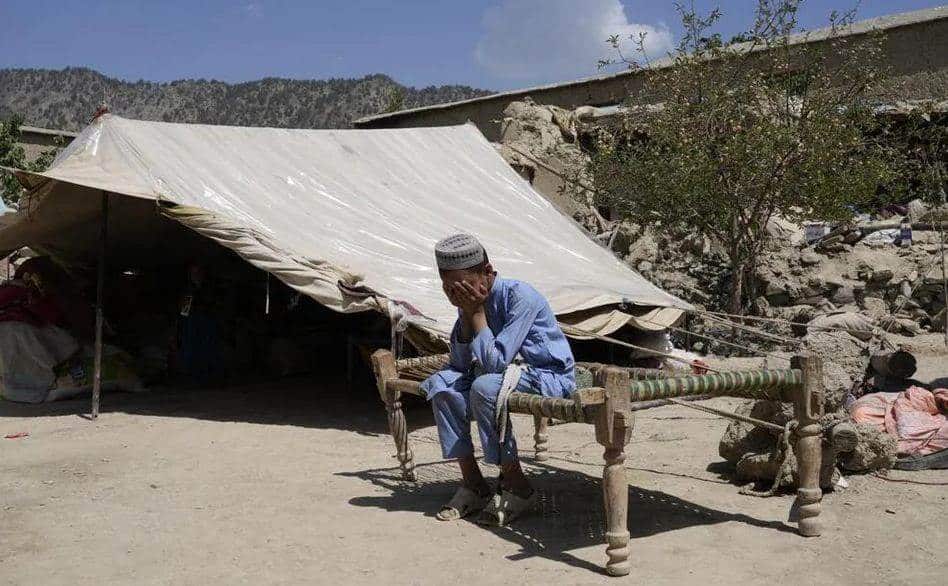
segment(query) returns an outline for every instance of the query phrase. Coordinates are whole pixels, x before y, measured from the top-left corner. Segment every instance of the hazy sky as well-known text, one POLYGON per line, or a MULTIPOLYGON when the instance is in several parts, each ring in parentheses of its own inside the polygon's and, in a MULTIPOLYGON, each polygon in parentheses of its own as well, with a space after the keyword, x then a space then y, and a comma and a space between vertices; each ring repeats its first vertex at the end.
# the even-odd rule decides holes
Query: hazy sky
MULTIPOLYGON (((407 85, 457 83, 490 89, 507 89, 598 74, 595 62, 608 51, 604 41, 609 35, 648 32, 648 49, 660 55, 676 42, 680 26, 671 0, 369 0, 109 1, 0 0, 0 67, 58 68, 85 65, 117 78, 162 81, 185 78, 211 78, 234 82, 270 77, 312 78, 353 77, 382 72, 407 85)), ((694 0, 699 11, 720 6, 724 13, 720 29, 726 37, 749 27, 754 0, 694 0)), ((944 0, 863 0, 858 11, 861 18, 944 5, 944 0)), ((809 0, 804 3, 800 21, 805 28, 824 26, 831 11, 851 9, 855 0, 809 0)))

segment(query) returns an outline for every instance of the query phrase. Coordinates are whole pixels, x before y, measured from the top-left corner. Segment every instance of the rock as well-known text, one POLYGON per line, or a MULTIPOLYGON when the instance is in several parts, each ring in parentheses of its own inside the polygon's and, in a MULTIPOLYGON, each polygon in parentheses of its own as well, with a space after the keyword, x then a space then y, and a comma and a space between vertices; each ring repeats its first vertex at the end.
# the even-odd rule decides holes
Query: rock
POLYGON ((823 260, 823 256, 811 251, 807 251, 801 254, 800 259, 801 264, 805 266, 811 266, 818 265, 823 260))
POLYGON ((855 294, 852 287, 843 286, 835 290, 830 300, 835 304, 840 305, 850 304, 855 302, 855 294))
POLYGON ((807 328, 809 332, 833 331, 845 331, 845 333, 864 341, 871 339, 873 335, 873 326, 872 322, 863 316, 857 313, 840 312, 822 316, 815 318, 808 324, 807 328))
POLYGON ((886 269, 880 269, 878 270, 873 270, 869 278, 869 282, 876 283, 876 284, 889 282, 893 278, 894 274, 892 270, 886 269))
MULTIPOLYGON (((779 464, 780 455, 775 437, 768 431, 740 421, 731 421, 719 442, 719 455, 735 467, 738 478, 743 481, 762 481, 769 482, 773 480, 779 464)), ((792 406, 780 402, 759 400, 744 403, 735 410, 736 413, 784 425, 793 418, 792 406)), ((790 477, 781 479, 784 485, 795 486, 796 465, 794 459, 791 463, 790 477)))
POLYGON ((914 199, 906 205, 909 218, 914 222, 920 222, 928 213, 932 206, 919 199, 914 199))
POLYGON ((629 247, 629 259, 636 262, 643 260, 653 260, 657 259, 659 251, 659 245, 654 230, 649 228, 644 230, 638 237, 629 247))
POLYGON ((797 298, 793 299, 797 304, 814 306, 815 307, 820 307, 824 305, 827 301, 821 294, 817 293, 809 296, 797 298))
POLYGON ((915 336, 923 332, 919 325, 912 320, 907 318, 901 318, 890 315, 883 315, 878 320, 879 326, 886 332, 900 334, 908 336, 915 336))
POLYGON ((879 430, 870 424, 862 423, 853 424, 858 434, 858 441, 854 449, 840 458, 840 465, 846 470, 852 472, 866 472, 891 468, 897 458, 897 442, 896 438, 879 430))
POLYGON ((838 243, 829 244, 822 247, 822 251, 828 253, 833 254, 846 253, 852 251, 852 246, 841 242, 836 242, 838 243))
POLYGON ((934 315, 931 319, 931 332, 944 332, 946 327, 946 309, 942 307, 941 311, 934 315))
MULTIPOLYGON (((733 421, 728 426, 719 442, 719 454, 735 468, 736 476, 739 481, 760 481, 768 484, 774 481, 783 457, 775 435, 763 429, 738 421, 733 421)), ((771 422, 782 426, 793 418, 793 408, 790 404, 764 400, 743 403, 735 411, 740 414, 771 422)), ((840 437, 835 441, 831 440, 823 446, 824 464, 821 468, 820 484, 823 489, 832 489, 839 476, 835 469, 836 455, 841 452, 851 450, 856 443, 856 434, 854 430, 851 438, 840 437)), ((786 456, 788 466, 783 477, 778 480, 781 487, 794 488, 798 481, 798 465, 794 454, 791 450, 786 456)), ((843 420, 848 416, 834 414, 821 418, 821 428, 853 427, 843 420)))
POLYGON ((877 297, 864 297, 862 305, 866 312, 874 319, 875 319, 887 313, 887 306, 884 300, 877 297))
POLYGON ((824 406, 827 413, 841 408, 846 396, 855 384, 864 380, 870 361, 868 348, 848 333, 839 331, 809 331, 803 341, 806 349, 823 357, 823 374, 824 406))
POLYGON ((895 300, 892 304, 892 306, 898 308, 902 308, 902 310, 912 310, 921 308, 921 305, 907 296, 900 294, 895 300))
POLYGON ((789 304, 791 297, 789 292, 772 284, 769 283, 764 295, 770 305, 776 307, 785 306, 789 304))
POLYGON ((849 232, 844 235, 843 242, 847 244, 854 244, 859 241, 862 237, 862 232, 859 230, 854 230, 849 232))
POLYGON ((824 280, 816 276, 812 276, 807 279, 807 284, 805 289, 804 287, 804 293, 808 295, 814 294, 818 294, 826 290, 827 286, 824 280))
POLYGON ((641 273, 648 273, 652 271, 653 266, 651 262, 642 260, 644 261, 639 262, 637 266, 637 270, 641 273))
POLYGON ((637 226, 629 223, 622 223, 615 228, 616 231, 615 236, 612 240, 612 250, 621 255, 627 255, 638 236, 637 226))
POLYGON ((765 316, 765 317, 770 315, 770 304, 765 296, 758 296, 752 304, 752 308, 755 314, 759 316, 765 316))

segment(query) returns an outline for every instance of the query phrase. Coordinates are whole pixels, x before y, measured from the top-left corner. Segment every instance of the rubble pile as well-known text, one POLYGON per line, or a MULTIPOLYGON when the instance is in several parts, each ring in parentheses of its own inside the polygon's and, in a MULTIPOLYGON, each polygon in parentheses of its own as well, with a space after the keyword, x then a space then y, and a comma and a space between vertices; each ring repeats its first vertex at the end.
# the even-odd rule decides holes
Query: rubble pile
MULTIPOLYGON (((880 220, 864 217, 850 225, 839 226, 813 242, 807 242, 804 227, 777 217, 768 225, 769 240, 753 275, 746 282, 753 292, 753 305, 756 315, 798 324, 775 329, 778 333, 804 336, 813 320, 834 315, 828 323, 846 323, 870 337, 873 329, 910 336, 927 331, 942 331, 945 326, 945 299, 940 265, 941 235, 931 229, 948 220, 948 209, 934 209, 916 200, 905 206, 892 206, 880 212, 880 220), (911 243, 902 242, 899 227, 904 216, 918 227, 912 231, 911 243)), ((534 182, 534 186, 577 220, 639 273, 664 289, 705 309, 725 310, 730 270, 721 245, 679 227, 658 224, 642 225, 610 219, 608 211, 594 208, 590 180, 585 174, 589 156, 583 151, 608 124, 608 117, 595 114, 599 109, 584 106, 573 111, 535 103, 529 99, 512 103, 505 109, 499 151, 511 165, 534 182)), ((726 347, 714 349, 726 354, 726 347)))
MULTIPOLYGON (((842 471, 861 472, 890 468, 896 460, 896 439, 869 425, 851 423, 846 409, 853 399, 880 382, 870 367, 870 357, 880 350, 880 340, 888 333, 912 336, 928 331, 944 331, 946 302, 942 278, 940 229, 948 220, 948 208, 934 209, 918 200, 903 206, 893 206, 837 227, 816 226, 821 233, 814 238, 804 226, 776 217, 768 227, 769 240, 754 273, 746 279, 756 316, 767 319, 766 331, 798 340, 805 350, 824 356, 824 469, 821 481, 825 489, 838 484, 842 471), (909 233, 902 232, 904 217, 914 227, 909 233)), ((563 211, 571 214, 596 238, 642 275, 664 289, 706 310, 726 310, 731 269, 721 246, 682 227, 657 224, 641 225, 610 217, 609 211, 594 208, 593 189, 585 173, 589 159, 584 149, 609 122, 596 108, 584 107, 571 111, 526 101, 511 103, 504 113, 500 153, 563 211)), ((736 420, 727 429, 719 444, 720 455, 733 465, 740 480, 772 483, 785 456, 789 461, 782 478, 776 479, 781 486, 794 486, 797 466, 792 454, 784 455, 777 435, 736 420)), ((784 425, 793 418, 791 405, 757 400, 741 406, 738 413, 784 425)), ((725 337, 774 354, 787 348, 719 325, 698 322, 690 330, 725 337)), ((730 354, 730 347, 712 344, 715 353, 730 354)), ((693 342, 692 350, 707 350, 707 341, 693 342)), ((786 368, 786 361, 771 367, 786 368)), ((687 340, 676 335, 676 344, 687 340)))
MULTIPOLYGON (((870 426, 851 424, 847 408, 848 403, 863 391, 870 368, 871 357, 878 349, 875 338, 864 342, 842 331, 823 332, 808 333, 803 340, 805 350, 823 357, 823 417, 821 421, 825 439, 823 454, 824 468, 821 478, 823 488, 830 489, 837 485, 842 474, 840 468, 848 472, 866 472, 890 468, 896 459, 896 442, 894 438, 870 426)), ((740 421, 734 421, 728 426, 719 443, 719 454, 734 467, 737 479, 744 482, 776 482, 785 487, 795 487, 797 476, 796 461, 792 454, 783 455, 778 437, 766 430, 740 421), (785 456, 788 460, 783 477, 775 478, 785 456)), ((790 404, 764 400, 745 402, 735 412, 783 426, 793 419, 793 408, 790 404)), ((779 365, 773 367, 786 367, 786 362, 779 365)))

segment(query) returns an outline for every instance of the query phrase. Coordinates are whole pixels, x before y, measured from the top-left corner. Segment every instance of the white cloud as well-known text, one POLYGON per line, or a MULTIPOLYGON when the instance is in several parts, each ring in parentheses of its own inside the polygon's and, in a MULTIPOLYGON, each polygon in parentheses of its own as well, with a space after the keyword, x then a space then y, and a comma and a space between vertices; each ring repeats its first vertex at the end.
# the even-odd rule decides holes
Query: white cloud
POLYGON ((599 59, 615 57, 615 53, 606 41, 612 35, 620 35, 624 54, 637 58, 631 37, 638 39, 639 33, 646 33, 645 49, 651 59, 663 56, 675 43, 672 34, 664 24, 649 25, 630 21, 620 0, 501 0, 500 4, 486 10, 483 19, 483 34, 473 52, 478 64, 491 74, 504 79, 526 82, 559 81, 596 74, 599 59))
POLYGON ((250 17, 257 18, 263 16, 263 5, 259 2, 249 2, 243 5, 243 11, 246 15, 250 17))

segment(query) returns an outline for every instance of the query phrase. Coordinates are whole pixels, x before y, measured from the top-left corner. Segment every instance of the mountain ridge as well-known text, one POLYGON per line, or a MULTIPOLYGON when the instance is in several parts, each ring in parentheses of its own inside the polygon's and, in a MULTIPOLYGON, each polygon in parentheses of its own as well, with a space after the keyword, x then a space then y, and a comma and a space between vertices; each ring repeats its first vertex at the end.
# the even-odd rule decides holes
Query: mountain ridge
POLYGON ((460 85, 429 86, 424 88, 404 86, 383 74, 370 74, 360 78, 294 79, 271 77, 245 82, 233 83, 203 79, 184 79, 164 82, 130 81, 110 77, 85 66, 59 69, 0 68, 0 119, 19 114, 29 125, 75 131, 84 127, 101 104, 108 105, 111 112, 125 117, 159 121, 292 128, 350 128, 353 120, 393 109, 410 108, 483 96, 494 92, 460 85))

